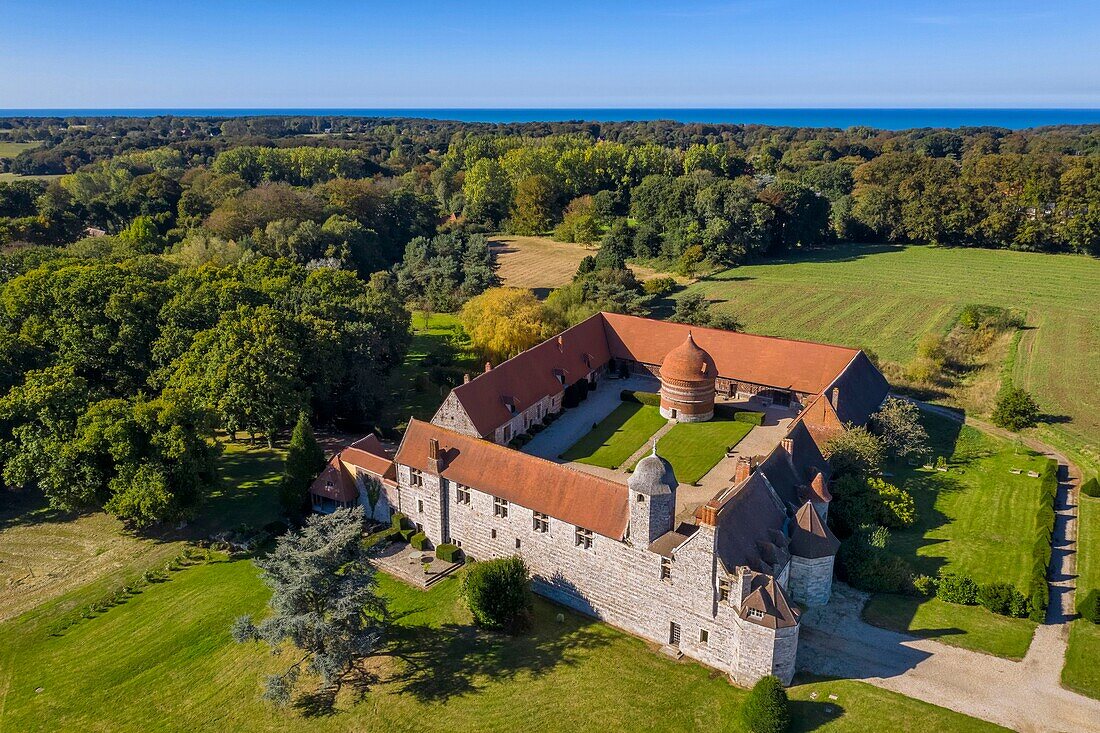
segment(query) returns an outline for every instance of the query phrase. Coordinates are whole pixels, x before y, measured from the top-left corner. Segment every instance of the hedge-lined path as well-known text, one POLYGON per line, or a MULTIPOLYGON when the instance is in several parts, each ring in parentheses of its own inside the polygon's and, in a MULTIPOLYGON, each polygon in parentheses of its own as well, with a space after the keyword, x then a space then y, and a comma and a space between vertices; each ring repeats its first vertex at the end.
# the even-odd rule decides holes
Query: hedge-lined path
MULTIPOLYGON (((862 609, 869 596, 837 582, 828 607, 808 609, 803 617, 798 650, 798 669, 821 675, 855 679, 1017 730, 1028 732, 1100 732, 1100 701, 1061 688, 1059 677, 1063 648, 1055 643, 1033 644, 1024 660, 1017 662, 877 627, 862 621, 862 609)), ((1041 626, 1035 639, 1057 632, 1060 626, 1041 626)))

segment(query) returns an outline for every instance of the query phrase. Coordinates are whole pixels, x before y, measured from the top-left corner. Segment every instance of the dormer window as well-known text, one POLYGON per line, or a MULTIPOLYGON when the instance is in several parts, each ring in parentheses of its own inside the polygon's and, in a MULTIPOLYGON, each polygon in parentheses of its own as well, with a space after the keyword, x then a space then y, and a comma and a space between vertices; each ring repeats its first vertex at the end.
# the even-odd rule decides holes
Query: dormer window
POLYGON ((334 482, 330 480, 327 480, 325 484, 326 488, 330 488, 334 487, 334 482))
POLYGON ((747 614, 749 618, 763 618, 765 614, 763 611, 753 608, 749 608, 747 614))

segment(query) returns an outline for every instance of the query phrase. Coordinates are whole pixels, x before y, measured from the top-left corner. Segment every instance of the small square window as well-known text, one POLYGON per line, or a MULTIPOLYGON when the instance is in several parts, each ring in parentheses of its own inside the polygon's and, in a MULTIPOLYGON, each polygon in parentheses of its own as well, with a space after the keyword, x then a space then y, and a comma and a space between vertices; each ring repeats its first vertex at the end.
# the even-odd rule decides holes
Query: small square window
POLYGON ((751 618, 763 618, 764 616, 763 611, 753 608, 748 608, 748 616, 751 618))
POLYGON ((705 644, 709 644, 709 632, 705 629, 701 629, 700 632, 699 639, 700 643, 705 644))
POLYGON ((719 601, 728 601, 730 596, 730 581, 726 579, 720 579, 718 582, 718 597, 719 601))
POLYGON ((520 538, 517 537, 515 540, 515 548, 520 550, 521 546, 521 542, 520 538))
POLYGON ((423 513, 424 511, 424 507, 423 500, 419 499, 417 501, 418 513, 423 513))
POLYGON ((660 575, 660 580, 671 580, 671 559, 667 558, 661 558, 660 575))
POLYGON ((543 533, 548 532, 549 526, 549 515, 542 513, 535 511, 537 512, 533 512, 533 531, 543 533))
POLYGON ((575 526, 575 546, 581 547, 586 550, 592 549, 594 540, 592 531, 578 526, 575 526))
POLYGON ((639 493, 640 494, 637 494, 636 500, 639 504, 645 501, 645 497, 643 494, 639 493))
POLYGON ((470 505, 470 493, 468 488, 459 484, 456 484, 456 503, 459 504, 470 505))
POLYGON ((508 517, 508 509, 509 501, 494 496, 494 516, 504 518, 508 517))
POLYGON ((414 469, 410 469, 410 485, 416 487, 423 487, 423 477, 421 471, 414 469))

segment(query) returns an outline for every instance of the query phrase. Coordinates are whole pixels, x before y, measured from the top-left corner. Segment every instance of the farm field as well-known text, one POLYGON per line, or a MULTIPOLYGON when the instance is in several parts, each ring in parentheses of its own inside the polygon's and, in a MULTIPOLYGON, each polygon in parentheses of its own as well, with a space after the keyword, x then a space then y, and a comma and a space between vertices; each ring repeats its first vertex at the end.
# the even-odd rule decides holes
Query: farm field
MULTIPOLYGON (((264 614, 268 594, 250 560, 219 560, 178 571, 166 582, 151 585, 123 604, 52 636, 49 607, 0 626, 0 730, 170 731, 455 731, 570 730, 598 723, 600 730, 675 731, 741 731, 737 710, 747 692, 730 685, 723 676, 693 662, 668 660, 647 644, 601 623, 565 611, 561 624, 554 618, 563 609, 536 599, 533 632, 516 638, 476 631, 459 596, 460 579, 448 578, 424 593, 382 575, 380 585, 398 621, 391 637, 400 656, 382 656, 370 665, 379 680, 362 695, 346 687, 330 710, 300 698, 294 707, 282 710, 260 700, 263 677, 289 663, 289 653, 274 658, 261 643, 234 644, 228 627, 239 614, 264 614)), ((854 681, 811 680, 791 687, 793 731, 847 731, 912 730, 914 720, 927 730, 994 731, 1002 728, 854 681)))
POLYGON ((39 180, 50 181, 61 177, 60 173, 56 175, 51 174, 35 175, 23 175, 4 172, 0 174, 0 182, 11 182, 21 180, 39 180))
POLYGON ((711 470, 726 454, 727 449, 739 443, 752 429, 752 424, 717 415, 711 421, 697 423, 678 423, 657 441, 657 452, 671 464, 678 482, 685 484, 694 484, 711 470))
MULTIPOLYGON (((569 283, 576 273, 582 259, 586 256, 595 255, 597 247, 586 248, 579 244, 557 242, 547 237, 502 235, 491 238, 490 242, 498 267, 497 273, 504 285, 532 289, 541 299, 553 289, 569 283)), ((632 264, 631 268, 641 281, 660 275, 654 269, 632 264)))
POLYGON ((0 158, 14 158, 24 151, 33 149, 38 147, 43 143, 39 142, 15 142, 0 140, 0 158))
POLYGON ((668 421, 660 415, 658 407, 631 402, 623 402, 587 434, 561 455, 563 459, 616 470, 668 421))
POLYGON ((1096 302, 1100 286, 1100 260, 1080 256, 920 246, 843 245, 826 250, 804 253, 762 264, 730 269, 705 278, 685 289, 685 293, 699 292, 720 303, 715 307, 737 318, 749 332, 867 347, 885 360, 904 364, 914 356, 919 339, 927 332, 946 333, 965 304, 986 304, 1025 310, 1029 329, 1023 332, 1011 367, 1014 380, 1037 395, 1041 408, 1052 417, 1039 432, 1049 442, 1070 451, 1082 466, 1094 471, 1100 469, 1100 359, 1100 319, 1096 302))
MULTIPOLYGON (((1100 700, 1100 626, 1083 619, 1071 621, 1068 650, 1061 680, 1065 686, 1100 700)), ((1082 494, 1079 505, 1077 571, 1077 598, 1081 599, 1091 589, 1100 589, 1100 499, 1087 497, 1082 494)))
MULTIPOLYGON (((1028 470, 1040 472, 1046 460, 1023 447, 924 412, 924 421, 932 440, 934 454, 947 457, 949 471, 945 473, 902 465, 891 466, 892 482, 909 490, 915 499, 919 519, 912 528, 892 531, 889 548, 908 562, 916 573, 934 576, 943 571, 969 575, 976 583, 1009 582, 1025 593, 1033 558, 1032 551, 1041 480, 1026 476, 1028 470), (1010 473, 1013 468, 1023 471, 1018 475, 1010 473)), ((920 634, 951 628, 956 632, 942 637, 943 642, 1011 658, 1023 658, 1036 625, 1031 621, 998 616, 982 608, 953 605, 936 600, 880 595, 874 597, 865 610, 865 617, 874 624, 920 634)))

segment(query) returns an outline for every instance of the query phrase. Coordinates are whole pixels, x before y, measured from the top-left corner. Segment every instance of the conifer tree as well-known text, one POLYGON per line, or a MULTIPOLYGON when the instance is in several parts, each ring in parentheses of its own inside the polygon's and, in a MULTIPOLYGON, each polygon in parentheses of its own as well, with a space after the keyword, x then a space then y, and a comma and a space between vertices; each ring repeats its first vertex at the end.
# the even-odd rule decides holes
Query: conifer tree
POLYGON ((280 499, 285 511, 293 515, 300 512, 304 504, 308 487, 325 465, 324 454, 315 437, 307 414, 303 411, 299 415, 298 420, 293 430, 285 461, 284 473, 280 493, 280 499))

